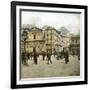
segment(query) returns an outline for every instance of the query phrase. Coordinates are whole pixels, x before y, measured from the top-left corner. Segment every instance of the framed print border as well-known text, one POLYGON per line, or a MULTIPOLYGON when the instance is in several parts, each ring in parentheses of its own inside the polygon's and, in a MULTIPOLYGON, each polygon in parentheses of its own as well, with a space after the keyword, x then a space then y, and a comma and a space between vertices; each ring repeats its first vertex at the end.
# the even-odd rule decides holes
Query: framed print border
POLYGON ((88 66, 87 62, 88 64, 87 57, 87 38, 88 40, 87 35, 88 31, 87 27, 88 23, 87 24, 88 12, 88 7, 83 5, 74 5, 64 4, 60 4, 44 3, 30 2, 26 2, 12 1, 11 4, 11 87, 12 89, 17 88, 25 88, 40 87, 58 86, 74 85, 87 84, 88 82, 88 74, 87 70, 88 72, 87 64, 88 66), (19 33, 21 32, 19 30, 18 32, 17 34, 17 30, 18 26, 20 29, 21 27, 20 25, 22 24, 18 25, 19 22, 18 21, 17 15, 18 17, 17 13, 18 14, 17 12, 18 6, 23 8, 20 8, 20 12, 27 9, 28 12, 27 6, 28 7, 32 8, 29 10, 35 11, 38 11, 43 12, 41 11, 48 12, 46 11, 52 12, 56 12, 60 13, 59 8, 60 10, 63 9, 61 12, 65 13, 64 12, 63 10, 68 9, 73 9, 71 10, 75 9, 75 11, 73 12, 69 10, 68 13, 79 13, 81 12, 77 10, 83 10, 84 20, 84 32, 83 30, 84 34, 84 39, 83 37, 84 41, 83 40, 84 44, 84 54, 83 52, 84 56, 84 60, 83 64, 84 63, 83 80, 69 81, 65 81, 59 82, 61 81, 54 82, 50 82, 44 83, 46 82, 40 83, 25 83, 27 84, 23 83, 17 83, 19 78, 20 78, 20 74, 18 77, 19 72, 18 74, 19 71, 17 71, 18 64, 19 62, 17 61, 17 57, 19 57, 20 58, 17 53, 18 53, 17 50, 18 52, 17 48, 21 48, 16 46, 18 46, 18 40, 17 42, 18 38, 17 40, 18 37, 18 33, 19 33), (39 8, 36 10, 34 7, 37 7, 35 8, 40 7, 41 10, 39 10, 39 8), (47 9, 48 7, 52 9, 49 10, 47 9), (24 10, 24 5, 27 8, 25 9, 24 10), (34 8, 34 10, 32 9, 34 8), (43 10, 44 9, 46 10, 43 10))

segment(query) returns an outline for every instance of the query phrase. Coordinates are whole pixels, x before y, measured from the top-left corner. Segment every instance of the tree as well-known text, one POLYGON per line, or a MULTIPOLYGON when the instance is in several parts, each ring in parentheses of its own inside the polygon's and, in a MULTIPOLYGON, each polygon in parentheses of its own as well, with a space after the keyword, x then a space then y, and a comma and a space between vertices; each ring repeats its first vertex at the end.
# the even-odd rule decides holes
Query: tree
POLYGON ((22 39, 24 46, 24 51, 26 51, 25 48, 26 41, 28 37, 28 32, 24 30, 22 34, 22 39))
POLYGON ((24 29, 21 35, 22 43, 23 41, 24 51, 22 53, 22 62, 24 65, 28 65, 27 59, 26 46, 26 41, 28 37, 28 32, 25 30, 24 29))

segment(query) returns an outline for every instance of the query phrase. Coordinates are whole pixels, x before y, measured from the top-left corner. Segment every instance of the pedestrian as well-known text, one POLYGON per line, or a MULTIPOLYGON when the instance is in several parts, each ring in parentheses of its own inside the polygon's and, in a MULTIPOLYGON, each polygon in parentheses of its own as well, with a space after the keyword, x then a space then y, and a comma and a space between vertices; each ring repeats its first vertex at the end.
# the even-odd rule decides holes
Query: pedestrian
POLYGON ((52 65, 51 56, 51 54, 48 50, 47 55, 47 62, 48 60, 47 64, 49 64, 49 61, 52 65))
POLYGON ((68 48, 64 48, 64 53, 65 63, 66 65, 69 61, 69 53, 68 48))
POLYGON ((54 56, 54 58, 57 53, 55 49, 54 50, 54 54, 53 52, 54 56))
POLYGON ((30 56, 30 53, 28 51, 27 53, 27 57, 29 60, 30 56))
POLYGON ((42 52, 43 62, 45 59, 45 52, 44 51, 42 52))
POLYGON ((37 52, 34 52, 34 63, 37 64, 38 64, 37 57, 37 52))
POLYGON ((80 48, 78 46, 77 51, 78 60, 80 60, 80 48))

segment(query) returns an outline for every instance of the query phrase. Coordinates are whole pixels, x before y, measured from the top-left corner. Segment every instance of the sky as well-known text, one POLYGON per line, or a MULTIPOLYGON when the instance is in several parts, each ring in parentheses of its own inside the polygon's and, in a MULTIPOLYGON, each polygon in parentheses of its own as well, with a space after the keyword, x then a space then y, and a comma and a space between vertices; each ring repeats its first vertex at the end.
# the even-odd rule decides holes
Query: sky
POLYGON ((59 28, 63 26, 66 27, 71 33, 75 33, 75 34, 79 32, 80 28, 80 14, 77 14, 73 13, 75 14, 69 13, 57 13, 49 12, 51 13, 43 12, 38 12, 26 11, 22 11, 21 17, 22 21, 22 25, 25 24, 29 24, 37 26, 41 28, 42 27, 46 25, 51 26, 59 30, 61 29, 59 28))

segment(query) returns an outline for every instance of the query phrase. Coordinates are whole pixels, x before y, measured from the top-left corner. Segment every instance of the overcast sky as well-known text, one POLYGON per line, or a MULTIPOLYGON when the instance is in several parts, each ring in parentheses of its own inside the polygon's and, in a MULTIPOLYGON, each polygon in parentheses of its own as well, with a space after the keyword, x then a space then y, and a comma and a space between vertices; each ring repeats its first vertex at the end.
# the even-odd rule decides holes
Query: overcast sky
POLYGON ((22 26, 24 24, 28 24, 35 25, 39 27, 44 27, 42 26, 47 25, 55 27, 57 29, 61 29, 59 28, 63 26, 66 27, 70 32, 77 33, 78 33, 80 29, 80 14, 76 14, 64 13, 53 13, 39 12, 24 11, 23 11, 21 15, 22 15, 21 20, 22 18, 22 26))

